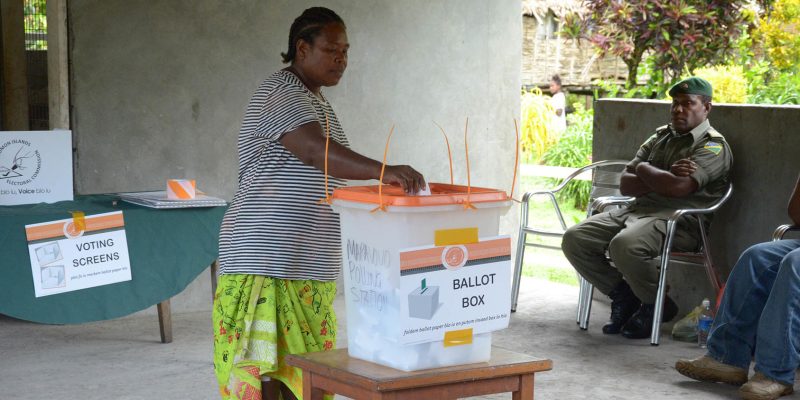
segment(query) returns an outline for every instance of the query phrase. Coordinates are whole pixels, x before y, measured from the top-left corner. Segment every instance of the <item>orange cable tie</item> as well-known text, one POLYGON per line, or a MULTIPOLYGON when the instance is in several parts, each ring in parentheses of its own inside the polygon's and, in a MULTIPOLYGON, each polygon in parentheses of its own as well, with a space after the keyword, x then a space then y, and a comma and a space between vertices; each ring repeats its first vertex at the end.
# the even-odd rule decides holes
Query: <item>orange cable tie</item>
POLYGON ((467 198, 463 208, 467 209, 476 209, 474 205, 473 206, 470 200, 471 192, 470 163, 469 160, 468 137, 468 116, 465 123, 465 131, 464 136, 466 156, 467 172, 468 185, 467 198))
POLYGON ((382 201, 382 192, 383 180, 386 164, 386 160, 388 152, 391 137, 394 129, 394 125, 392 125, 386 143, 385 148, 379 181, 379 206, 374 211, 380 210, 385 212, 386 210, 385 206, 382 201))
POLYGON ((328 188, 328 156, 330 137, 330 128, 329 121, 327 113, 325 114, 326 130, 326 143, 325 147, 324 170, 325 192, 325 197, 318 202, 321 204, 331 204, 332 200, 328 188))
POLYGON ((447 136, 444 130, 439 124, 434 121, 433 122, 441 131, 444 137, 446 143, 448 154, 450 173, 450 184, 452 185, 454 184, 453 165, 452 157, 451 153, 451 149, 449 145, 449 141, 447 136))
POLYGON ((515 156, 514 171, 511 188, 510 194, 509 198, 513 199, 514 191, 515 187, 519 161, 519 131, 518 124, 516 118, 514 118, 515 132, 516 136, 515 149, 515 156))
POLYGON ((386 212, 387 210, 387 206, 382 204, 380 204, 380 205, 370 210, 370 213, 374 213, 378 211, 381 211, 386 212))

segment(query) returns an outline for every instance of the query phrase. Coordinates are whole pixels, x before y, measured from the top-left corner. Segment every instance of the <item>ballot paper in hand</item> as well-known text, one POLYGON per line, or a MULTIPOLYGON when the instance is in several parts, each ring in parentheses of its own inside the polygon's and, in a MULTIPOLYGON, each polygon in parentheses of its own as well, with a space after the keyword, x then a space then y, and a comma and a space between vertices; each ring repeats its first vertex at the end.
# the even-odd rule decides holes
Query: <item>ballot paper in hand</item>
POLYGON ((415 195, 420 196, 430 196, 431 194, 430 188, 426 183, 424 187, 417 192, 416 191, 415 195))

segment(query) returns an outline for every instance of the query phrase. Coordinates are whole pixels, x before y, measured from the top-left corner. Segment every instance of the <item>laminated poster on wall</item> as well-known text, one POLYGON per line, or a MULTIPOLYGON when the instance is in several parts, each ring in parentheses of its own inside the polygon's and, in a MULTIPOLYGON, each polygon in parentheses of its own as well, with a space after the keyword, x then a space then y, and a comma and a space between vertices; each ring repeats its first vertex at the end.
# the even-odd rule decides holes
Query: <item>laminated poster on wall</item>
POLYGON ((400 277, 401 293, 400 310, 402 331, 399 342, 406 344, 439 341, 449 332, 472 329, 472 335, 504 329, 508 326, 510 305, 510 257, 511 245, 509 236, 481 238, 478 242, 458 245, 418 247, 400 250, 400 277))
POLYGON ((74 213, 73 218, 35 224, 25 226, 31 264, 35 296, 40 297, 132 280, 123 213, 118 211, 114 212, 84 216, 81 212, 74 213))
POLYGON ((0 206, 73 201, 73 179, 71 131, 65 130, 48 131, 0 131, 0 206))

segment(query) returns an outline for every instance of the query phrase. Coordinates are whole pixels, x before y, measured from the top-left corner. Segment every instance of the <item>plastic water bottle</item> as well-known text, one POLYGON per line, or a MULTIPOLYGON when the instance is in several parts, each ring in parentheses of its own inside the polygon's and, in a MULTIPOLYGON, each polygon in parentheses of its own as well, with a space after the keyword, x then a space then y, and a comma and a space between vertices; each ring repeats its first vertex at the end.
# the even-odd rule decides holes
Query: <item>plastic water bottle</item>
POLYGON ((704 299, 702 302, 702 311, 698 318, 697 330, 698 338, 698 344, 700 348, 707 348, 707 341, 713 319, 713 315, 709 299, 704 299))

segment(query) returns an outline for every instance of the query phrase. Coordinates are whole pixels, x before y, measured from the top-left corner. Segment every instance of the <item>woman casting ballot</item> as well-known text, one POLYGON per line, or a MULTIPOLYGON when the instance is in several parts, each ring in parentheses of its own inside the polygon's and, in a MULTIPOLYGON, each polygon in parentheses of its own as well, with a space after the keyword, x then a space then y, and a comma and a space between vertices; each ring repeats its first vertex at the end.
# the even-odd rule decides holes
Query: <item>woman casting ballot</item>
MULTIPOLYGON (((239 174, 238 188, 222 222, 219 244, 220 275, 213 308, 214 366, 223 399, 261 398, 277 400, 279 391, 284 399, 303 398, 301 371, 283 364, 284 355, 334 349, 337 326, 333 305, 336 289, 335 280, 342 265, 339 219, 327 203, 320 202, 349 179, 363 180, 380 178, 382 164, 352 151, 331 105, 320 88, 337 85, 347 68, 349 44, 344 21, 328 8, 316 7, 305 10, 291 25, 287 52, 282 55, 287 67, 272 74, 261 83, 249 103, 238 137, 239 174), (326 138, 328 134, 327 167, 329 177, 326 192, 325 171, 326 138)), ((426 186, 422 175, 408 165, 386 166, 382 183, 400 185, 407 193, 415 193, 426 186)))

